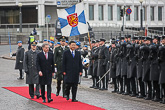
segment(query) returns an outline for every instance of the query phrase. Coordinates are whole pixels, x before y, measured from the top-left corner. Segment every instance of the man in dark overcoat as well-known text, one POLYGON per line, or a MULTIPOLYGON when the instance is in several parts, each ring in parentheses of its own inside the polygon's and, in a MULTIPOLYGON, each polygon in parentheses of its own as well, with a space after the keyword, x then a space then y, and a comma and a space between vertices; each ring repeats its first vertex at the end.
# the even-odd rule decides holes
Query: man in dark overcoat
POLYGON ((20 80, 24 79, 22 69, 23 69, 23 65, 24 53, 25 50, 22 46, 22 41, 19 41, 17 42, 18 46, 17 52, 12 54, 12 56, 16 56, 16 58, 15 69, 19 69, 20 75, 20 77, 16 79, 20 80))
POLYGON ((32 99, 34 98, 34 94, 35 95, 37 96, 37 100, 40 96, 39 87, 39 75, 37 69, 36 61, 37 59, 37 54, 40 52, 37 50, 36 49, 37 42, 33 41, 31 44, 31 49, 29 51, 25 52, 24 63, 24 68, 26 75, 26 84, 29 84, 29 94, 32 99), (34 93, 34 84, 36 84, 36 87, 35 94, 34 93))
POLYGON ((52 74, 53 76, 55 71, 54 66, 54 56, 52 52, 49 52, 49 44, 45 43, 42 46, 43 51, 37 54, 37 69, 39 73, 39 83, 41 86, 41 90, 42 98, 44 103, 46 102, 45 93, 45 85, 47 85, 47 96, 48 102, 50 102, 54 100, 52 99, 51 98, 51 88, 52 78, 52 74))
POLYGON ((76 102, 79 100, 76 100, 76 96, 78 83, 79 79, 79 75, 82 75, 82 65, 81 56, 80 52, 75 50, 76 43, 74 41, 70 41, 69 45, 70 49, 65 51, 63 55, 63 63, 62 63, 64 78, 64 82, 66 85, 66 92, 65 92, 67 96, 67 98, 65 99, 69 100, 70 89, 72 88, 72 102, 76 102))

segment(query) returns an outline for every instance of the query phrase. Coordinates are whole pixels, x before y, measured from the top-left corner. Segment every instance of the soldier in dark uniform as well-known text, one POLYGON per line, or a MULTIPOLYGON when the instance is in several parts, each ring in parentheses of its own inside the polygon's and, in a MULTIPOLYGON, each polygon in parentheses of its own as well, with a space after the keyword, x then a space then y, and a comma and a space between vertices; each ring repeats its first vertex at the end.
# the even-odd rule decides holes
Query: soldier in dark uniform
POLYGON ((161 103, 165 104, 165 73, 164 75, 165 69, 165 36, 162 36, 162 39, 161 44, 163 45, 159 46, 159 47, 158 61, 159 61, 160 68, 159 83, 160 84, 162 88, 160 94, 161 92, 161 96, 162 100, 161 103))
POLYGON ((95 46, 94 46, 92 54, 93 62, 93 79, 94 85, 94 89, 99 89, 99 85, 98 80, 99 82, 99 76, 97 76, 98 63, 98 59, 99 45, 99 40, 96 40, 95 46))
POLYGON ((23 65, 24 53, 25 50, 22 46, 22 41, 19 41, 17 42, 18 46, 17 52, 12 54, 12 56, 16 56, 16 58, 15 69, 19 69, 20 75, 20 77, 16 79, 20 80, 24 79, 22 69, 23 69, 23 65))
MULTIPOLYGON (((107 40, 103 39, 100 39, 99 46, 100 44, 98 55, 98 67, 97 76, 99 76, 101 78, 106 72, 106 65, 108 61, 108 49, 105 45, 105 41, 107 40)), ((100 85, 100 90, 107 90, 108 88, 108 78, 106 75, 102 80, 102 88, 101 86, 101 82, 100 85)))
POLYGON ((141 67, 143 67, 142 64, 142 53, 140 49, 140 47, 144 45, 142 41, 143 37, 139 37, 139 42, 138 43, 140 44, 135 44, 135 49, 136 53, 135 51, 136 62, 136 66, 137 70, 136 68, 137 72, 136 71, 137 75, 137 78, 140 90, 137 92, 139 92, 141 93, 136 96, 139 98, 144 98, 145 97, 145 93, 144 82, 142 80, 142 75, 143 71, 142 73, 143 68, 141 67))
POLYGON ((149 58, 151 62, 150 65, 150 79, 152 82, 153 86, 152 95, 153 101, 157 101, 156 102, 160 101, 160 90, 158 82, 159 80, 159 75, 160 71, 159 73, 158 57, 158 50, 159 46, 158 41, 159 37, 158 36, 154 36, 153 42, 151 46, 150 44, 150 53, 149 58))
POLYGON ((26 75, 26 84, 29 84, 29 94, 33 100, 35 94, 37 97, 37 100, 40 96, 39 87, 39 75, 37 69, 36 62, 37 58, 37 54, 41 51, 36 50, 36 48, 37 42, 33 41, 31 44, 31 49, 25 53, 24 62, 24 67, 26 75), (36 84, 36 89, 34 94, 34 84, 36 84))
POLYGON ((89 59, 88 73, 88 75, 91 75, 92 77, 92 79, 93 83, 91 87, 90 85, 90 88, 94 88, 95 84, 95 82, 93 72, 93 65, 94 59, 92 55, 94 51, 93 51, 95 47, 95 41, 92 41, 91 45, 91 49, 89 59))
POLYGON ((140 47, 142 54, 143 69, 142 80, 143 81, 145 82, 146 86, 145 87, 146 95, 145 100, 151 100, 152 87, 150 79, 150 63, 151 63, 149 58, 150 50, 149 51, 150 42, 151 38, 147 37, 145 39, 144 45, 140 47), (148 86, 148 91, 147 89, 148 86))
POLYGON ((114 93, 118 92, 118 87, 116 73, 116 57, 115 59, 116 51, 116 47, 115 43, 116 43, 114 39, 111 43, 111 48, 110 61, 110 79, 111 77, 114 85, 114 90, 111 92, 114 93))
MULTIPOLYGON (((61 46, 55 48, 54 53, 54 64, 56 68, 57 66, 57 71, 56 75, 57 81, 57 89, 56 96, 58 96, 61 89, 61 83, 63 79, 62 66, 62 60, 64 51, 69 49, 69 48, 65 46, 65 37, 62 37, 60 40, 60 42, 61 46)), ((62 88, 63 86, 63 97, 65 97, 65 92, 64 94, 65 89, 65 85, 64 82, 62 88)))

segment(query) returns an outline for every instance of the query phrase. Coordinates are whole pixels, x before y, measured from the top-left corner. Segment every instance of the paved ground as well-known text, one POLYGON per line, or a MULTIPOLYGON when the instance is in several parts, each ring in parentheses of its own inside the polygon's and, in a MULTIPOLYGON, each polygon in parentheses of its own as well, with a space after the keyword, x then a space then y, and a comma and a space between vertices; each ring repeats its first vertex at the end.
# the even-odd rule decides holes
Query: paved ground
MULTIPOLYGON (((91 79, 84 79, 83 77, 81 85, 79 85, 78 93, 77 95, 77 99, 82 102, 83 102, 110 110, 165 110, 165 105, 158 103, 141 99, 134 98, 127 96, 120 95, 111 93, 110 91, 112 90, 111 85, 109 85, 109 90, 107 91, 101 91, 93 89, 90 89, 89 87, 91 83, 91 79)), ((38 103, 30 100, 21 96, 4 89, 1 87, 12 86, 26 86, 25 81, 26 80, 16 80, 19 75, 17 70, 14 70, 15 61, 13 60, 9 60, 1 58, 0 59, 0 106, 0 110, 9 110, 7 109, 16 110, 29 110, 33 109, 38 110, 53 110, 53 109, 38 103)), ((1 46, 0 47, 0 56, 4 55, 9 53, 9 46, 7 45, 3 45, 1 46)), ((55 87, 56 89, 56 82, 57 81, 53 80, 52 87, 52 92, 54 93, 56 92, 55 87)), ((12 45, 12 51, 15 51, 17 47, 16 45, 12 45)), ((24 45, 25 48, 28 45, 24 45)))

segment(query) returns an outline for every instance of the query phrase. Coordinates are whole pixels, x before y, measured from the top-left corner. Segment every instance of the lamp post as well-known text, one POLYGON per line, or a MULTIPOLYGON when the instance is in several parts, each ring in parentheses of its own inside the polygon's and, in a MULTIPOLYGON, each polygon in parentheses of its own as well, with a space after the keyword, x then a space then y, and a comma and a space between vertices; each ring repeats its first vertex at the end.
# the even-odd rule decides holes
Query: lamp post
POLYGON ((22 9, 22 3, 18 3, 18 7, 20 8, 19 17, 20 28, 19 29, 21 34, 22 32, 22 12, 21 7, 22 9))
POLYGON ((142 6, 143 0, 139 0, 139 1, 141 4, 140 14, 141 16, 141 24, 140 22, 141 25, 140 30, 143 30, 143 11, 142 6))

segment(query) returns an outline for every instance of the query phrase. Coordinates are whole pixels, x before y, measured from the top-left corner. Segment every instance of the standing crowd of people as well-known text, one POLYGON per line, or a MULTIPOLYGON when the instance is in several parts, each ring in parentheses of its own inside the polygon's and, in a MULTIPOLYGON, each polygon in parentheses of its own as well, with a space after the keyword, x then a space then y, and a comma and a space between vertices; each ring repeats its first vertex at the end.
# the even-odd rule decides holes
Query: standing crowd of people
POLYGON ((105 40, 103 39, 92 41, 92 46, 90 58, 90 63, 88 69, 88 74, 92 76, 93 83, 91 87, 89 88, 92 88, 102 90, 107 90, 108 88, 108 82, 111 78, 113 84, 114 89, 111 93, 116 93, 124 95, 129 95, 132 97, 143 98, 146 100, 151 100, 157 102, 165 103, 165 76, 164 72, 165 60, 165 36, 160 37, 158 36, 154 36, 154 38, 148 37, 143 37, 127 35, 128 36, 122 37, 122 36, 118 39, 112 39, 111 44, 108 48, 105 45, 105 40))

